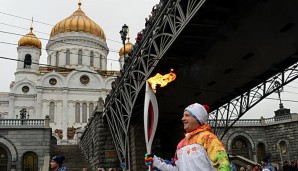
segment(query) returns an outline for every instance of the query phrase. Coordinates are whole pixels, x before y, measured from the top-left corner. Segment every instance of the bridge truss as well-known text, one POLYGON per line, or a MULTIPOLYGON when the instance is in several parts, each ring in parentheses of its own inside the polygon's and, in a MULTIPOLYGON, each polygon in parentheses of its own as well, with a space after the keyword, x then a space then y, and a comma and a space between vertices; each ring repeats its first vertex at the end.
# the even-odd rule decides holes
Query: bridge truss
MULTIPOLYGON (((209 124, 213 127, 215 134, 219 136, 222 139, 227 132, 236 122, 240 118, 250 109, 271 94, 279 90, 284 86, 294 80, 298 78, 298 73, 297 66, 298 68, 298 63, 296 63, 291 66, 287 68, 282 70, 277 74, 255 87, 243 93, 234 99, 231 100, 217 109, 210 113, 209 124)), ((292 57, 297 58, 298 57, 296 53, 292 57)))
MULTIPOLYGON (((129 130, 134 107, 138 96, 144 86, 145 81, 150 75, 159 61, 171 46, 175 40, 204 3, 206 0, 171 0, 162 2, 164 3, 158 10, 157 14, 153 16, 150 24, 144 31, 142 40, 134 47, 132 55, 129 61, 125 61, 124 69, 112 85, 112 89, 105 101, 104 117, 106 117, 118 155, 119 160, 122 164, 123 169, 130 169, 130 153, 129 130)), ((279 73, 255 87, 243 93, 210 113, 210 123, 217 135, 222 138, 229 129, 234 123, 250 109, 269 95, 298 77, 297 64, 280 71, 279 73)))
POLYGON ((163 1, 164 4, 160 8, 155 16, 153 16, 149 25, 144 31, 142 41, 137 44, 134 48, 132 57, 129 62, 125 61, 125 70, 122 70, 121 75, 117 77, 112 87, 112 89, 105 101, 105 106, 104 115, 107 119, 108 124, 112 134, 113 139, 118 155, 120 161, 124 169, 130 169, 129 133, 129 128, 133 109, 137 98, 145 82, 159 61, 174 41, 191 19, 196 13, 205 1, 206 0, 170 0, 168 1, 163 1))

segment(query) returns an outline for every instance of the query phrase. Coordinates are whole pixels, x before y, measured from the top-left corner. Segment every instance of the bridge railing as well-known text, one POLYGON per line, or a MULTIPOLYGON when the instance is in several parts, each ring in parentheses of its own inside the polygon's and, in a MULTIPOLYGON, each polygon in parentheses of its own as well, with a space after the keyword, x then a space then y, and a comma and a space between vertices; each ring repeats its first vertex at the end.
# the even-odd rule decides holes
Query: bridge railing
POLYGON ((233 125, 260 125, 261 123, 261 119, 243 119, 236 121, 237 122, 233 125))
POLYGON ((45 119, 0 119, 0 128, 15 127, 23 127, 21 126, 28 127, 49 127, 49 123, 50 119, 47 115, 45 119))
MULTIPOLYGON (((263 126, 267 125, 278 124, 282 122, 297 121, 298 119, 298 114, 294 113, 293 114, 282 116, 269 118, 265 118, 261 117, 260 119, 241 119, 237 120, 233 126, 263 126)), ((227 121, 226 120, 222 119, 218 120, 209 120, 208 123, 213 127, 217 126, 218 127, 223 127, 225 126, 227 121)), ((230 120, 228 121, 230 124, 234 122, 236 120, 230 120)))
POLYGON ((277 122, 281 122, 289 120, 292 120, 292 115, 287 115, 283 116, 270 118, 265 119, 265 123, 268 124, 276 123, 277 122))

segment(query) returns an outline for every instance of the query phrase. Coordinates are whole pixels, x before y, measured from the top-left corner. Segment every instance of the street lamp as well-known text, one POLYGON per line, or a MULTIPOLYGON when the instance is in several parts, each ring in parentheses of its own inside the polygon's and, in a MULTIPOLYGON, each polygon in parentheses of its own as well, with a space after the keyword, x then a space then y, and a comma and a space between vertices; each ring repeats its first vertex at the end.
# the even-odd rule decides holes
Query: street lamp
POLYGON ((20 119, 26 119, 26 116, 27 112, 26 108, 22 108, 24 109, 20 110, 20 119))
POLYGON ((122 28, 119 33, 120 33, 122 41, 124 48, 124 52, 123 63, 122 67, 123 65, 123 69, 124 69, 125 59, 126 61, 125 54, 126 56, 125 47, 125 43, 128 32, 128 27, 125 23, 122 27, 122 28))
MULTIPOLYGON (((20 110, 20 116, 22 126, 24 123, 24 119, 26 119, 26 116, 27 112, 26 108, 22 108, 24 109, 20 110)), ((29 114, 28 115, 29 117, 29 114)))

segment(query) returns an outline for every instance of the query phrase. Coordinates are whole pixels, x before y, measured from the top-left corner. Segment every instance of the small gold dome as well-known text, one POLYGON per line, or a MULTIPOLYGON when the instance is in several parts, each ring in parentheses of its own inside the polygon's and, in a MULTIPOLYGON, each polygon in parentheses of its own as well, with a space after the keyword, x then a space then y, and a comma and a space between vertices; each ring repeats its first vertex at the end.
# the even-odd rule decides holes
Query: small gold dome
POLYGON ((79 7, 72 15, 61 21, 56 24, 52 29, 51 33, 50 38, 60 33, 71 32, 84 32, 92 34, 102 38, 102 39, 106 40, 106 37, 104 32, 102 28, 97 24, 93 21, 87 16, 85 14, 81 9, 81 7, 80 9, 81 3, 79 3, 79 7))
MULTIPOLYGON (((133 44, 129 41, 129 37, 128 40, 128 41, 125 45, 125 54, 127 54, 131 52, 133 48, 133 44)), ((119 54, 120 57, 124 55, 124 46, 120 49, 119 54)))
POLYGON ((35 36, 35 33, 34 35, 32 31, 33 29, 31 26, 30 31, 30 32, 21 38, 18 42, 18 46, 27 46, 36 47, 40 49, 41 49, 42 45, 41 41, 35 36))

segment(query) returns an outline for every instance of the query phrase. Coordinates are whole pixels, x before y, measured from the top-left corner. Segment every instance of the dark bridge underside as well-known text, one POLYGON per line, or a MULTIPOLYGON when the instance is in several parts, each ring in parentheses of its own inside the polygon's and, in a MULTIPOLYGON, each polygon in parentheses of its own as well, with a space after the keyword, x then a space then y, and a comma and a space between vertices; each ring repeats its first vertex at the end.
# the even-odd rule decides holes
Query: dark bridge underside
POLYGON ((169 72, 170 68, 174 68, 177 75, 176 80, 165 88, 161 88, 157 90, 157 96, 159 105, 160 115, 159 125, 171 123, 179 122, 182 115, 183 110, 188 104, 196 102, 207 104, 214 110, 236 97, 261 83, 282 70, 297 62, 298 32, 298 28, 297 24, 298 18, 297 12, 298 6, 298 1, 292 0, 285 1, 277 0, 207 0, 163 57, 152 73, 153 76, 158 72, 164 74, 169 72))

